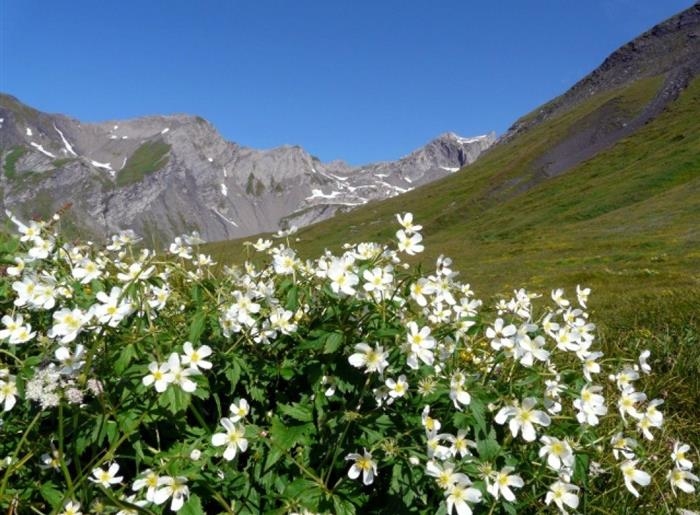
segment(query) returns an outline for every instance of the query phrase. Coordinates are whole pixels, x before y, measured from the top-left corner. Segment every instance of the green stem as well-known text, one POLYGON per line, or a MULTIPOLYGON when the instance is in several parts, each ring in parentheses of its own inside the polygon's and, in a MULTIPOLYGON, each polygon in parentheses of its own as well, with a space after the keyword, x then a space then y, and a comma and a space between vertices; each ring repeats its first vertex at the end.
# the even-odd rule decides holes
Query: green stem
POLYGON ((39 420, 42 413, 40 410, 31 421, 25 430, 12 456, 12 463, 8 465, 8 467, 3 477, 2 483, 0 485, 0 499, 5 498, 5 493, 9 479, 15 469, 15 462, 17 462, 20 450, 27 441, 30 433, 39 420))
POLYGON ((65 478, 67 486, 71 489, 73 488, 72 479, 68 470, 65 458, 64 449, 64 420, 63 405, 62 402, 59 406, 59 425, 58 429, 59 435, 59 461, 60 467, 65 478))

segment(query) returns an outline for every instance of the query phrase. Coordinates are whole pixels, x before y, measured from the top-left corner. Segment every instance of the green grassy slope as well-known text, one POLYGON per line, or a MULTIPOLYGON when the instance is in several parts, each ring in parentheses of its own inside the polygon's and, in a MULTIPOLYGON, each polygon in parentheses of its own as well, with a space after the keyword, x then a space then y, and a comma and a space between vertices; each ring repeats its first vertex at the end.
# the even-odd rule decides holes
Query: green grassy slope
MULTIPOLYGON (((343 242, 367 240, 388 241, 396 230, 394 213, 410 210, 424 227, 427 251, 420 259, 430 263, 440 252, 452 256, 458 267, 486 296, 520 285, 535 287, 572 286, 581 281, 622 291, 631 287, 629 277, 638 277, 636 290, 651 286, 698 287, 700 268, 692 270, 698 259, 700 214, 700 133, 696 121, 700 108, 700 80, 696 80, 665 113, 629 137, 557 178, 533 180, 532 163, 546 150, 590 120, 600 109, 615 105, 618 112, 631 116, 644 107, 660 84, 660 79, 648 79, 628 88, 599 95, 506 144, 495 147, 473 165, 452 176, 388 201, 372 204, 299 231, 300 248, 306 256, 316 255, 326 247, 337 249, 343 242)), ((235 261, 240 242, 212 245, 211 249, 221 260, 235 261)))
MULTIPOLYGON (((652 350, 658 372, 652 394, 664 395, 675 413, 693 413, 700 402, 700 186, 700 79, 695 79, 686 91, 657 118, 613 146, 555 178, 539 178, 533 166, 537 158, 568 135, 583 128, 600 113, 631 117, 642 109, 662 83, 660 79, 646 79, 624 89, 601 94, 487 152, 478 162, 447 178, 388 201, 371 204, 299 231, 297 247, 305 257, 317 256, 325 247, 337 251, 344 242, 374 241, 391 242, 398 227, 393 214, 411 210, 424 229, 426 252, 417 257, 429 271, 440 253, 453 257, 455 267, 485 301, 519 287, 547 294, 553 287, 564 287, 571 296, 577 284, 590 286, 593 292, 589 306, 600 331, 604 351, 611 354, 620 346, 652 350)), ((213 244, 208 248, 220 263, 242 261, 242 241, 213 244)), ((700 425, 687 420, 688 440, 700 445, 700 425)))

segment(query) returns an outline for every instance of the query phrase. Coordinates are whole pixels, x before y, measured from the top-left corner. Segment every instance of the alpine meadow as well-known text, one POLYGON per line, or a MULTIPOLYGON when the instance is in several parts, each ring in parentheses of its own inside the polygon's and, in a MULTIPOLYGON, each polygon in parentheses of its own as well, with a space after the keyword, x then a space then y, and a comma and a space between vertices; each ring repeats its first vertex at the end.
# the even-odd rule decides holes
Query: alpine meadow
POLYGON ((6 218, 0 240, 0 509, 9 514, 336 514, 699 513, 700 408, 700 4, 693 5, 621 47, 568 91, 517 120, 505 134, 465 138, 448 132, 398 161, 353 167, 337 162, 324 163, 297 146, 258 151, 224 141, 205 119, 181 115, 90 124, 32 109, 10 95, 0 95, 0 195, 6 218))

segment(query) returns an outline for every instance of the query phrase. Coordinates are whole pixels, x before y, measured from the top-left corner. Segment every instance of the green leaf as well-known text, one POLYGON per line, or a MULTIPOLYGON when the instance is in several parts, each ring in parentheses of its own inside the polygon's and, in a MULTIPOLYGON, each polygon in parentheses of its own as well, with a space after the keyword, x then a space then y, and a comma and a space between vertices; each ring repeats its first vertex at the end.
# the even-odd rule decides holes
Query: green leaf
POLYGON ((191 494, 188 500, 181 508, 178 512, 179 515, 205 515, 202 507, 200 498, 195 494, 191 494))
POLYGON ((204 330, 205 324, 206 315, 203 311, 199 311, 193 316, 192 322, 190 326, 189 337, 189 341, 194 344, 198 342, 204 330))
POLYGON ((486 461, 493 461, 499 454, 501 448, 497 440, 489 437, 481 440, 477 440, 477 451, 481 460, 486 461))
POLYGON ((314 432, 314 428, 313 424, 309 423, 298 425, 288 425, 282 422, 277 416, 273 417, 269 432, 271 441, 274 447, 284 450, 288 450, 298 444, 309 444, 308 437, 314 432))
POLYGON ((337 351, 341 346, 343 342, 343 334, 335 332, 328 334, 325 340, 324 349, 323 351, 326 355, 337 351))
POLYGON ((234 357, 230 361, 230 366, 225 369, 224 373, 226 377, 229 381, 231 385, 231 391, 235 390, 238 383, 240 381, 242 369, 238 359, 234 357))
POLYGON ((127 344, 121 351, 118 357, 114 362, 113 367, 115 374, 118 376, 122 375, 130 363, 135 354, 135 349, 133 344, 127 344))
POLYGON ((481 435, 486 435, 487 431, 486 416, 486 405, 479 399, 472 396, 469 408, 473 417, 476 427, 479 431, 481 435))
POLYGON ((51 506, 54 510, 58 509, 61 502, 63 498, 63 492, 57 488, 55 484, 49 481, 50 482, 43 483, 40 488, 39 491, 42 496, 51 506))
POLYGON ((279 410, 284 414, 298 421, 303 422, 312 422, 313 418, 313 415, 311 406, 297 403, 294 403, 291 405, 279 403, 278 406, 279 410))
POLYGON ((298 289, 296 286, 292 286, 287 293, 285 308, 293 312, 297 310, 299 306, 298 299, 298 289))

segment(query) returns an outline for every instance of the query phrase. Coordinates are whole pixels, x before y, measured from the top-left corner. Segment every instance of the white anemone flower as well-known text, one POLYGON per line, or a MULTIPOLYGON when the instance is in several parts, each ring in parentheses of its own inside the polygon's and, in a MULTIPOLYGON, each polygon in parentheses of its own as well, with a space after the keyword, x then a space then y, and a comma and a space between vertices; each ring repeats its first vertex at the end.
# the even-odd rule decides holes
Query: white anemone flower
POLYGON ((189 496, 189 489, 187 485, 187 478, 182 476, 173 477, 169 476, 165 476, 160 479, 161 487, 155 493, 153 502, 158 505, 162 504, 167 501, 168 498, 172 497, 170 507, 171 511, 177 511, 183 506, 185 501, 189 496))
POLYGON ((686 453, 690 450, 690 446, 677 441, 674 444, 673 451, 671 457, 677 467, 683 470, 691 470, 693 466, 692 462, 686 457, 686 453))
POLYGON ((223 433, 215 433, 211 439, 212 445, 217 446, 221 446, 226 445, 223 456, 228 462, 234 459, 239 450, 245 452, 248 446, 248 441, 245 437, 245 429, 242 424, 235 424, 231 419, 224 417, 220 421, 226 431, 223 433))
POLYGON ((398 250, 409 255, 414 255, 423 251, 425 247, 419 243, 423 240, 421 233, 414 233, 409 236, 403 229, 396 232, 396 237, 398 241, 398 250))
POLYGON ((524 486, 524 482, 520 475, 515 474, 511 474, 515 468, 506 466, 501 469, 500 471, 495 473, 493 478, 487 478, 487 491, 497 500, 501 495, 507 502, 514 502, 516 498, 510 487, 521 488, 524 486))
POLYGON ((695 492, 695 488, 691 481, 698 482, 700 478, 688 470, 686 470, 675 467, 674 469, 670 470, 667 476, 675 495, 676 493, 675 489, 677 488, 684 492, 689 494, 695 492))
POLYGON ((122 480, 124 476, 117 476, 119 469, 118 463, 114 462, 109 467, 107 470, 98 467, 92 470, 92 477, 88 478, 93 482, 96 483, 106 488, 111 488, 112 485, 119 484, 122 480))
POLYGON ((623 475, 626 488, 636 497, 639 497, 639 493, 634 487, 633 483, 636 483, 641 486, 646 486, 650 484, 651 476, 647 473, 636 468, 638 460, 627 460, 620 465, 620 469, 623 475))
POLYGON ((250 407, 246 399, 242 398, 237 402, 232 403, 229 408, 231 413, 231 417, 230 418, 232 422, 238 422, 246 417, 250 411, 250 407))
POLYGON ((551 422, 550 418, 545 412, 533 409, 537 402, 535 398, 529 397, 522 400, 521 406, 507 406, 501 408, 494 418, 495 422, 502 425, 509 419, 509 427, 513 437, 517 437, 518 433, 522 431, 522 436, 525 441, 530 442, 534 441, 537 437, 534 425, 549 426, 551 422))
POLYGON ((162 393, 167 389, 168 385, 174 381, 174 376, 170 369, 170 365, 166 362, 160 365, 156 362, 151 362, 149 365, 149 374, 143 377, 142 381, 145 386, 153 385, 158 393, 162 393))
POLYGON ((71 500, 65 503, 63 507, 63 511, 60 512, 59 515, 82 515, 81 507, 81 503, 76 501, 71 500))
POLYGON ((566 507, 576 510, 579 504, 579 500, 578 495, 579 487, 571 484, 560 481, 556 481, 550 486, 545 498, 545 504, 549 505, 553 502, 564 515, 568 514, 566 507))
POLYGON ((573 451, 569 443, 565 440, 561 440, 557 438, 544 435, 539 440, 544 444, 539 451, 539 457, 547 456, 547 463, 550 468, 556 471, 560 471, 563 467, 571 469, 574 464, 574 456, 573 451))
POLYGON ((471 487, 471 481, 456 482, 445 492, 446 498, 446 511, 448 515, 452 515, 453 509, 459 515, 472 515, 472 510, 469 503, 475 504, 481 502, 482 498, 482 494, 478 489, 471 487))
POLYGON ((365 449, 363 449, 363 454, 355 453, 350 453, 346 455, 345 460, 353 460, 354 462, 348 471, 348 477, 351 479, 357 479, 362 473, 362 480, 364 485, 370 485, 374 480, 374 478, 377 474, 377 463, 372 458, 372 454, 365 449))
POLYGON ((396 214, 396 217, 399 223, 404 229, 408 233, 412 233, 420 231, 423 227, 420 225, 413 225, 413 215, 410 211, 401 216, 400 214, 396 214))
POLYGON ((419 368, 418 359, 427 365, 432 365, 434 361, 434 355, 431 349, 435 347, 436 343, 432 336, 430 336, 430 328, 425 326, 419 330, 417 324, 412 321, 407 323, 408 332, 407 339, 409 346, 410 354, 407 363, 410 368, 415 369, 419 368))
POLYGON ((356 368, 365 368, 365 373, 376 372, 382 374, 384 370, 389 364, 387 360, 389 352, 385 352, 382 346, 377 345, 373 348, 366 343, 362 342, 355 345, 355 353, 348 358, 349 363, 356 368))
POLYGON ((207 345, 203 345, 196 349, 194 348, 192 342, 186 341, 183 345, 183 353, 181 357, 182 363, 183 365, 187 365, 192 368, 208 370, 212 368, 212 363, 203 358, 206 358, 212 354, 212 349, 207 345))

